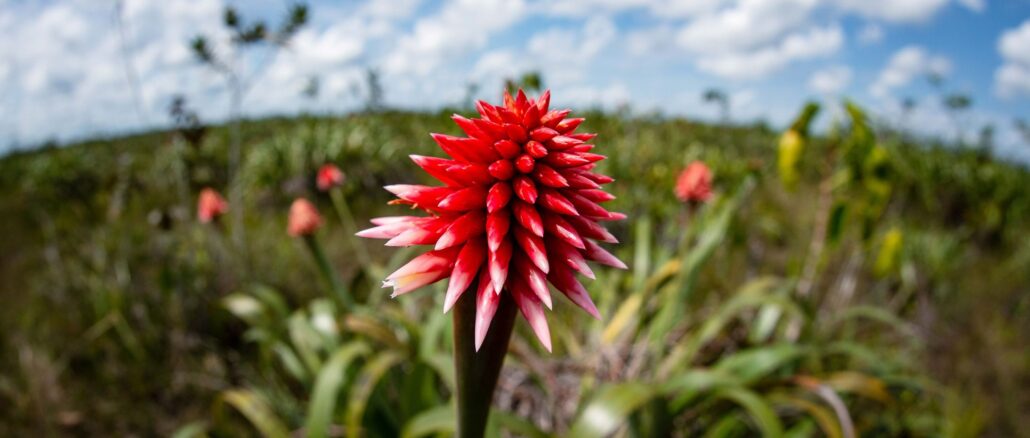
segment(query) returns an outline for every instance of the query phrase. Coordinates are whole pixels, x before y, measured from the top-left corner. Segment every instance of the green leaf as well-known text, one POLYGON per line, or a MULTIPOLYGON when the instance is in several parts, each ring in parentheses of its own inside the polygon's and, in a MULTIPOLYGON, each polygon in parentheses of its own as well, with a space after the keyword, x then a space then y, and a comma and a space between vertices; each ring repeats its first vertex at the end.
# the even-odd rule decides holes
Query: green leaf
POLYGON ((782 424, 772 407, 756 393, 742 388, 731 388, 718 391, 714 394, 716 397, 728 399, 738 404, 746 410, 764 437, 779 437, 783 435, 783 429, 782 424))
POLYGON ((415 438, 424 436, 435 433, 454 433, 456 424, 455 419, 455 411, 453 405, 448 405, 435 408, 422 412, 411 419, 405 426, 401 434, 401 438, 415 438))
POLYGON ((350 396, 348 400, 346 418, 346 429, 349 437, 361 437, 362 427, 361 422, 370 397, 381 378, 389 369, 403 361, 405 356, 397 352, 388 351, 380 354, 369 360, 356 376, 354 385, 350 392, 350 396))
POLYGON ((674 286, 668 289, 669 293, 661 298, 661 307, 651 324, 649 338, 655 346, 665 343, 664 337, 674 326, 684 313, 683 308, 693 291, 699 271, 725 238, 732 218, 742 201, 751 191, 754 185, 754 179, 748 178, 731 198, 724 201, 715 212, 711 218, 707 218, 700 232, 696 243, 683 258, 679 275, 674 282, 674 286))
POLYGON ((629 382, 602 387, 585 407, 571 428, 568 437, 577 438, 602 437, 613 432, 626 421, 633 412, 657 395, 658 391, 653 387, 644 383, 629 382))
POLYGON ((534 438, 548 438, 549 435, 535 426, 534 424, 527 420, 507 412, 495 410, 491 414, 490 420, 497 423, 501 427, 513 433, 514 436, 534 438))
POLYGON ((809 351, 806 347, 786 343, 740 351, 720 360, 715 368, 738 377, 746 383, 752 382, 797 359, 809 351))
POLYGON ((289 436, 289 430, 271 408, 265 399, 256 392, 245 389, 235 389, 222 392, 215 404, 216 418, 221 417, 222 407, 226 402, 242 414, 258 431, 261 435, 267 438, 277 438, 289 436))
POLYGON ((196 421, 187 424, 177 429, 172 436, 172 438, 204 438, 208 436, 207 431, 208 427, 206 422, 202 421, 196 421))
POLYGON ((359 341, 356 341, 345 345, 335 352, 326 363, 325 367, 320 370, 316 379, 305 425, 307 436, 320 438, 327 436, 330 424, 334 415, 338 395, 345 382, 345 372, 347 367, 356 358, 366 354, 369 350, 367 345, 359 341))
POLYGON ((289 319, 287 323, 290 340, 299 357, 308 368, 310 372, 315 373, 322 367, 322 361, 318 354, 318 351, 322 345, 321 337, 315 329, 309 323, 303 311, 296 311, 289 319))

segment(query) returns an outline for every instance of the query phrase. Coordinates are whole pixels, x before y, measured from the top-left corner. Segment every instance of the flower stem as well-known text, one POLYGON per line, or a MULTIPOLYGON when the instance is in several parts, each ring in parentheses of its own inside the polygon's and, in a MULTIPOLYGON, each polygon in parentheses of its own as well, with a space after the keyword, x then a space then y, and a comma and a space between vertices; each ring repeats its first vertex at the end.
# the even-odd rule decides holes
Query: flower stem
POLYGON ((340 188, 335 188, 330 191, 330 197, 334 207, 342 223, 349 242, 355 252, 359 257, 362 265, 367 264, 370 259, 369 255, 365 247, 354 238, 354 233, 358 232, 357 226, 348 204, 340 188))
POLYGON ((487 335, 479 351, 475 352, 474 331, 476 312, 476 286, 474 282, 458 301, 453 309, 453 325, 457 410, 457 419, 456 438, 482 438, 485 433, 493 395, 508 347, 515 321, 516 305, 507 292, 502 293, 501 300, 487 335))
POLYGON ((328 283, 333 291, 340 299, 343 304, 349 308, 353 306, 353 301, 346 289, 344 287, 337 273, 332 267, 321 246, 313 234, 307 234, 303 236, 303 240, 311 252, 321 273, 328 283))

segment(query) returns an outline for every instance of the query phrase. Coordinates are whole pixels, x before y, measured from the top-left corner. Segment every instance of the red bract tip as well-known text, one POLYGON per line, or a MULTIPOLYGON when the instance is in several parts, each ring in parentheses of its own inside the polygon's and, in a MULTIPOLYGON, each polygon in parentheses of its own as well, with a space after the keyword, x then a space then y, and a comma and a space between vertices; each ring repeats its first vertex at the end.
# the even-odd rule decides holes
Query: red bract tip
POLYGON ((545 315, 552 304, 548 283, 595 318, 599 313, 576 275, 595 276, 587 261, 624 268, 624 264, 597 244, 618 242, 599 222, 625 217, 599 205, 615 198, 600 188, 613 179, 593 172, 597 162, 606 157, 592 152, 594 135, 575 132, 584 119, 568 117, 570 110, 551 110, 549 91, 534 100, 521 91, 505 95, 503 104, 496 106, 480 101, 476 103, 479 118, 451 117, 466 137, 438 134, 431 135, 448 158, 412 156, 414 162, 444 186, 394 185, 386 187, 399 198, 395 203, 408 204, 429 214, 425 217, 404 216, 374 219, 374 227, 357 234, 362 237, 388 239, 388 245, 431 245, 435 249, 419 256, 387 278, 385 284, 398 295, 446 278, 451 278, 444 299, 445 312, 467 293, 476 294, 475 346, 480 349, 498 306, 506 305, 500 294, 508 293, 545 347, 550 350, 550 334, 545 315))
POLYGON ((693 202, 698 203, 708 201, 711 197, 712 172, 702 161, 692 161, 680 174, 676 182, 675 193, 678 199, 684 202, 693 202))
POLYGON ((317 173, 316 180, 316 185, 320 191, 327 191, 332 188, 342 186, 345 180, 345 175, 337 166, 331 163, 327 163, 320 167, 317 173))
POLYGON ((228 211, 228 204, 224 198, 216 191, 210 188, 203 188, 198 197, 197 218, 202 223, 210 223, 228 211))
POLYGON ((322 220, 315 206, 309 201, 303 198, 298 198, 292 204, 289 211, 287 231, 289 235, 295 237, 313 234, 321 225, 322 220))

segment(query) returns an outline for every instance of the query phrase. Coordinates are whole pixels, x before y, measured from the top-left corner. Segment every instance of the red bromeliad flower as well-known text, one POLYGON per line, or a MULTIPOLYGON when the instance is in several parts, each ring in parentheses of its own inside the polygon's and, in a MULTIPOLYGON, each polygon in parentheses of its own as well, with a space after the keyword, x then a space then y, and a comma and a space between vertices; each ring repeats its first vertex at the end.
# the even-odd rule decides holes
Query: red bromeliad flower
POLYGON ((477 101, 479 119, 469 119, 455 114, 452 118, 468 137, 431 134, 450 159, 411 155, 413 161, 445 186, 392 185, 385 188, 401 198, 392 202, 427 211, 428 217, 401 216, 372 219, 376 227, 357 233, 362 237, 388 239, 387 246, 434 245, 433 249, 419 256, 387 277, 383 287, 393 287, 393 297, 449 277, 444 307, 446 313, 478 278, 475 330, 476 350, 480 348, 504 293, 508 292, 543 344, 550 351, 550 335, 543 308, 552 306, 548 282, 593 316, 600 318, 597 310, 575 273, 594 278, 587 261, 625 269, 625 265, 596 242, 617 243, 616 238, 597 222, 625 219, 624 214, 609 212, 599 204, 615 198, 600 188, 614 179, 591 171, 604 156, 590 152, 595 146, 587 143, 597 134, 573 133, 584 118, 567 118, 571 110, 549 110, 550 93, 546 90, 538 100, 528 99, 520 89, 515 99, 505 92, 503 107, 477 101))
POLYGON ((319 190, 324 192, 336 187, 343 185, 345 178, 344 173, 335 165, 331 163, 327 163, 320 167, 317 173, 316 180, 316 185, 319 190))
POLYGON ((228 211, 228 203, 218 192, 211 188, 203 188, 198 197, 197 218, 202 223, 210 223, 228 211))
POLYGON ((321 226, 322 220, 315 206, 310 202, 303 198, 298 198, 292 204, 289 211, 287 232, 291 236, 295 237, 308 235, 312 234, 321 226))
POLYGON ((702 161, 693 161, 681 172, 676 182, 675 193, 678 199, 684 202, 703 202, 707 201, 711 198, 712 172, 702 161))

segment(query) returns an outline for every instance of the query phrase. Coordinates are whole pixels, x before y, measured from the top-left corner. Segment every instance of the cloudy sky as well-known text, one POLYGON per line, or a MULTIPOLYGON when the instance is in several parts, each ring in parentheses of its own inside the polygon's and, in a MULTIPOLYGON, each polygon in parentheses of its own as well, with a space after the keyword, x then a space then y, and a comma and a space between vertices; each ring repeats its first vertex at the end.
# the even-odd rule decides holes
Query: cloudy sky
MULTIPOLYGON (((715 86, 730 95, 732 119, 739 121, 763 119, 779 125, 791 118, 805 99, 835 100, 848 95, 883 117, 928 135, 955 136, 955 125, 941 106, 941 93, 965 93, 973 98, 974 106, 959 122, 970 135, 986 123, 996 126, 1000 154, 1030 163, 1030 149, 1014 126, 1014 118, 1030 119, 1030 0, 430 0, 312 1, 312 21, 284 51, 260 49, 244 54, 241 63, 251 86, 244 103, 247 115, 348 110, 360 107, 362 78, 369 67, 381 72, 388 105, 407 108, 430 108, 461 102, 469 83, 480 84, 479 97, 495 99, 503 78, 532 70, 541 72, 559 104, 613 107, 628 103, 632 109, 713 119, 718 110, 700 99, 704 90, 715 86), (319 77, 320 93, 315 101, 301 95, 310 77, 319 77), (902 101, 908 97, 918 102, 913 113, 902 117, 902 101), (945 78, 938 90, 926 78, 930 73, 945 78)), ((227 112, 227 94, 219 74, 196 63, 186 45, 197 34, 210 35, 217 51, 226 52, 221 18, 224 0, 107 0, 32 1, 0 0, 0 149, 24 147, 51 139, 66 140, 168 125, 167 107, 173 95, 184 94, 207 120, 222 120, 227 112)), ((246 20, 265 19, 276 22, 289 5, 287 0, 232 1, 246 20)))

